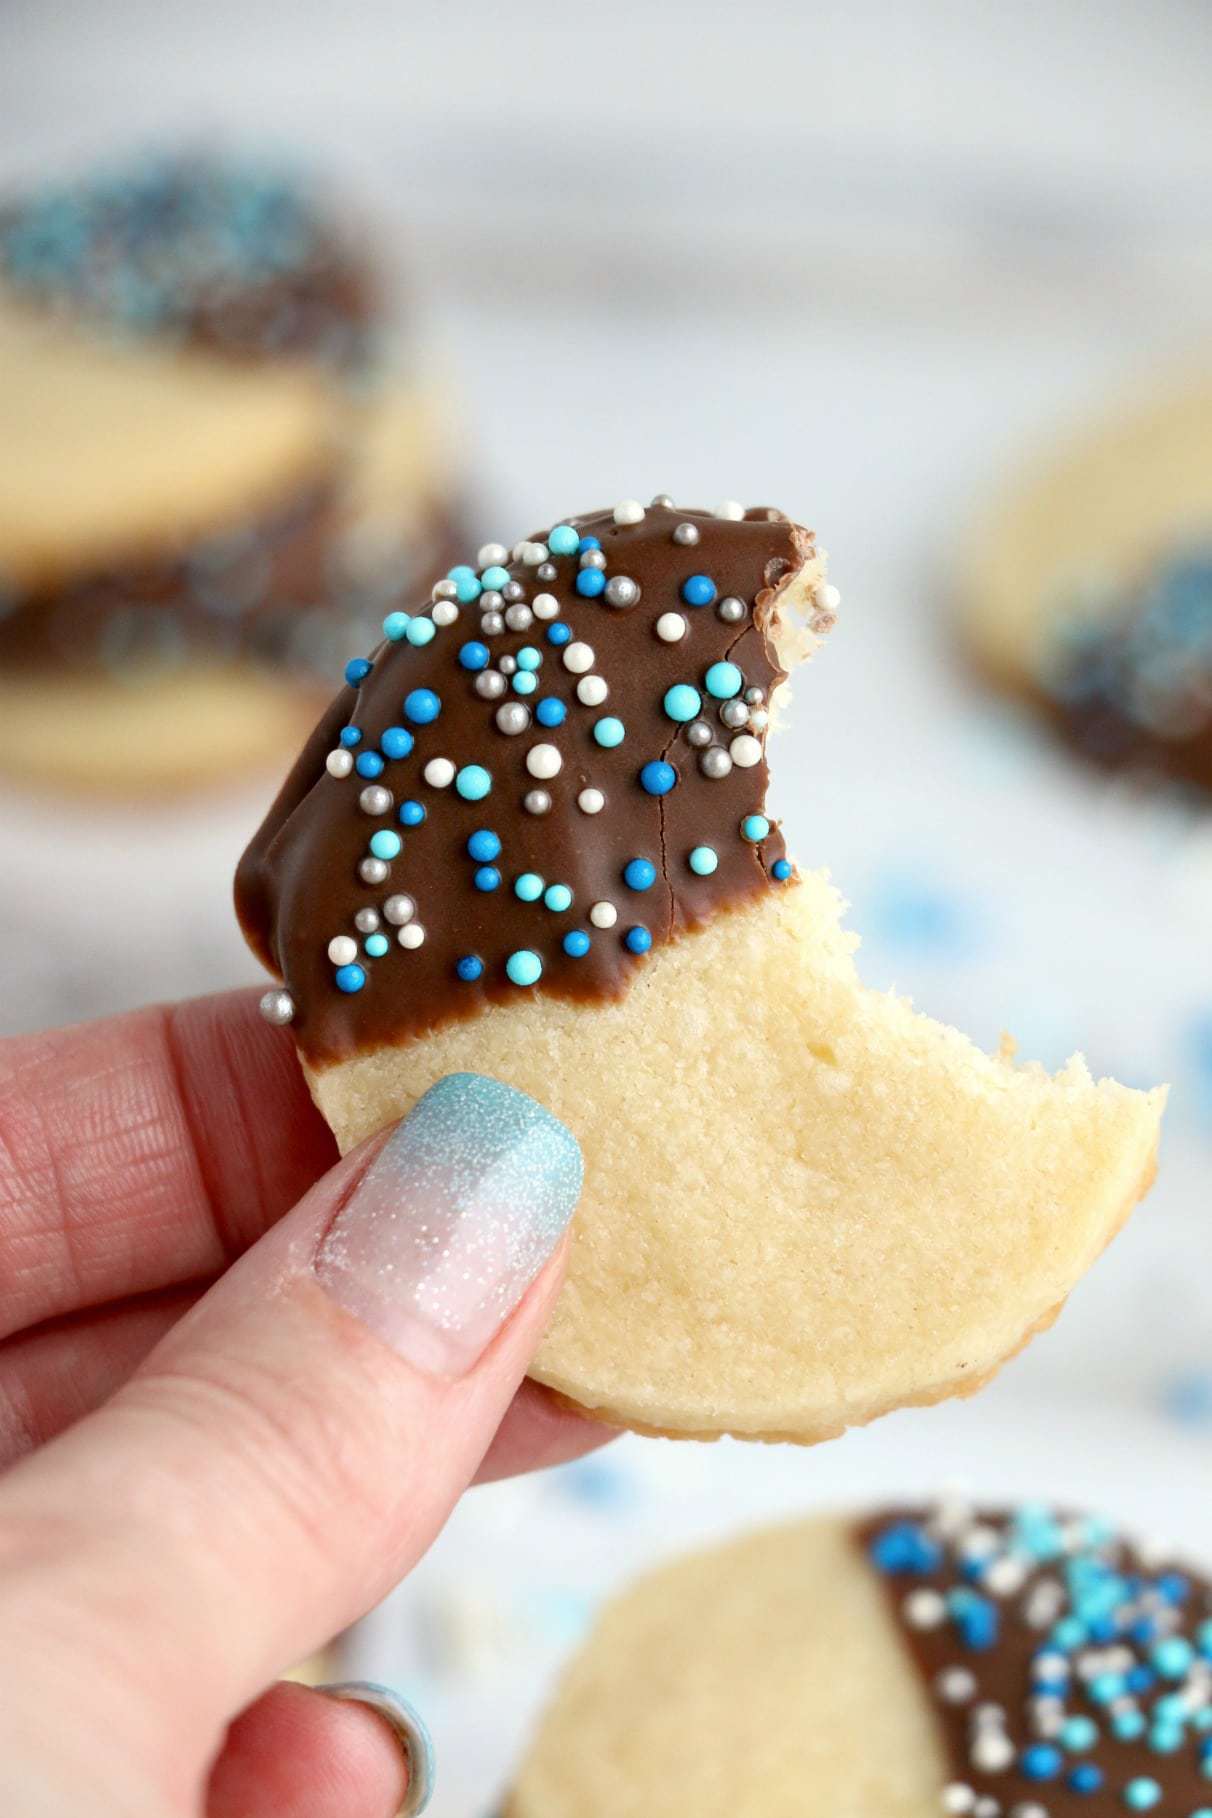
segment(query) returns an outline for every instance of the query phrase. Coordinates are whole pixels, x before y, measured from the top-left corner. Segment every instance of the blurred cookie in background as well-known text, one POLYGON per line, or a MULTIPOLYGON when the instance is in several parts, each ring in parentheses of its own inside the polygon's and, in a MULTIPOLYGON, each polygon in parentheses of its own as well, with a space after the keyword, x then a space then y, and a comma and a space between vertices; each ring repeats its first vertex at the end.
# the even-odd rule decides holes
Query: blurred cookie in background
POLYGON ((993 509, 974 546, 963 590, 964 633, 975 662, 994 683, 1034 702, 1070 746, 1100 765, 1133 773, 1144 780, 1212 790, 1212 376, 1204 374, 1164 397, 1123 412, 1035 468, 993 509))
POLYGON ((464 545, 443 400, 421 376, 406 331, 397 327, 368 245, 296 181, 269 170, 192 156, 144 161, 0 208, 0 714, 0 766, 33 780, 125 794, 165 791, 277 760, 313 719, 336 660, 363 646, 386 612, 464 545))

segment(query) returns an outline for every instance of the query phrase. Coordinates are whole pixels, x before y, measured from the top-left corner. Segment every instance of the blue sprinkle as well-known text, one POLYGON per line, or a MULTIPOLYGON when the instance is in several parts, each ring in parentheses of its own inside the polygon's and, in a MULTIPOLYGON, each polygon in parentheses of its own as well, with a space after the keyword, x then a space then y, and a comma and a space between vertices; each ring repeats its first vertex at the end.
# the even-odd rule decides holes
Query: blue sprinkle
POLYGON ((479 577, 482 588, 499 592, 508 584, 511 578, 508 569, 498 564, 494 564, 485 568, 479 577))
POLYGON ((455 969, 458 977, 465 982, 473 982, 481 977, 484 969, 483 961, 477 955, 464 955, 458 959, 455 969))
POLYGON ((579 546, 578 534, 574 528, 565 524, 554 526, 547 538, 547 545, 550 553, 554 556, 565 556, 577 553, 579 546))
POLYGON ((385 637, 391 641, 400 641, 406 637, 407 629, 410 619, 409 615, 401 611, 393 611, 386 616, 382 623, 382 629, 385 637))
POLYGON ((890 1575, 908 1574, 927 1574, 936 1570, 942 1561, 941 1549, 919 1524, 907 1521, 891 1523, 872 1539, 869 1550, 873 1562, 880 1571, 890 1575))
POLYGON ((359 754, 355 760, 355 769, 360 776, 367 779, 377 778, 384 770, 384 760, 378 752, 369 750, 359 754))
POLYGON ((720 661, 711 665, 704 678, 704 684, 709 694, 714 698, 722 700, 732 699, 739 693, 743 685, 743 674, 737 665, 729 661, 720 661))
POLYGON ((579 570, 575 582, 576 592, 583 597, 590 598, 598 597, 605 591, 606 577, 602 570, 595 568, 579 570))
POLYGON ((506 961, 506 974, 515 985, 526 987, 534 985, 542 975, 542 963, 538 955, 531 950, 516 950, 506 961))
POLYGON ((567 710, 564 702, 555 697, 544 697, 535 706, 535 718, 543 726, 552 728, 561 725, 566 717, 567 710))
POLYGON ((601 546, 600 539, 592 535, 585 535, 580 538, 577 545, 577 554, 583 554, 590 550, 599 550, 601 546))
POLYGON ((484 669, 490 660, 490 651, 486 645, 475 639, 462 644, 458 654, 458 659, 462 667, 472 672, 484 669))
POLYGON ((561 883, 549 885, 544 893, 544 902, 546 907, 553 912, 562 913, 570 909, 573 899, 573 893, 570 887, 561 883))
POLYGON ((514 893, 520 900, 528 903, 536 901, 542 896, 544 889, 544 881, 538 874, 527 872, 519 875, 514 884, 514 893))
POLYGON ((635 925, 628 929, 624 937, 624 944, 630 952, 636 955, 643 955, 651 949, 653 942, 653 938, 649 930, 644 925, 635 925))
POLYGON ((1146 1727, 1146 1721, 1141 1711, 1129 1709, 1112 1714, 1110 1721, 1112 1732, 1118 1741, 1134 1741, 1144 1734, 1146 1727))
POLYGON ((747 816, 742 820, 740 832, 745 840, 752 843, 758 843, 766 838, 770 831, 770 824, 767 818, 760 814, 755 813, 747 816))
POLYGON ((1189 1642, 1179 1636, 1165 1638, 1152 1649, 1151 1661, 1164 1678, 1175 1679, 1184 1677, 1194 1662, 1195 1651, 1189 1642))
POLYGON ((650 888, 656 877, 656 869, 650 861, 637 857, 628 861, 623 870, 623 878, 628 887, 635 891, 644 891, 650 888))
POLYGON ((682 584, 681 597, 688 604, 701 607, 712 604, 716 597, 716 587, 711 578, 701 574, 689 576, 682 584))
POLYGON ((1087 1692, 1090 1701, 1097 1704, 1110 1704, 1123 1695, 1125 1690, 1124 1676, 1120 1673, 1107 1672, 1098 1674, 1088 1683, 1087 1692))
POLYGON ((533 672, 525 670, 517 670, 512 679, 512 685, 515 692, 521 695, 528 695, 534 692, 538 685, 536 676, 533 672))
POLYGON ((337 969, 334 975, 334 981, 338 989, 347 994, 353 994, 361 990, 366 982, 366 973, 359 964, 348 964, 337 969))
POLYGON ((427 816, 427 811, 424 805, 414 800, 407 800, 400 805, 398 812, 398 819, 401 824, 407 827, 414 827, 423 823, 427 816))
POLYGON ((1098 1726, 1089 1716, 1077 1715, 1066 1720, 1060 1730, 1058 1740, 1064 1748, 1072 1752, 1083 1752, 1095 1746, 1099 1736, 1098 1726))
POLYGON ((572 631, 569 625, 561 621, 556 621, 549 626, 546 634, 548 642, 557 647, 561 647, 568 644, 572 637, 572 631))
POLYGON ((580 958, 590 951, 591 943, 591 937, 584 930, 571 930, 564 936, 562 945, 565 953, 574 958, 580 958))
POLYGON ((458 771, 455 780, 455 788, 460 797, 468 801, 478 801, 483 799, 491 792, 492 780, 490 772, 483 766, 474 764, 465 766, 458 771))
POLYGON ((399 856, 403 843, 400 835, 390 829, 380 829, 373 834, 369 843, 369 849, 374 856, 383 860, 392 860, 399 856))
POLYGON ((1052 1745, 1040 1743, 1031 1745, 1022 1752, 1019 1759, 1020 1770, 1025 1777, 1033 1781, 1050 1781, 1059 1777, 1063 1764, 1061 1752, 1052 1745))
POLYGON ((953 1613, 955 1622, 964 1643, 971 1651, 986 1652, 997 1644, 1000 1622, 997 1606, 990 1600, 969 1591, 953 1613))
POLYGON ((1180 1573, 1171 1571, 1158 1576, 1154 1588, 1166 1602, 1174 1606, 1180 1606, 1188 1600, 1191 1589, 1190 1580, 1180 1573))
POLYGON ((639 772, 639 780, 642 788, 650 795, 661 796, 668 794, 675 786, 678 780, 677 773, 673 766, 662 760, 652 760, 645 764, 639 772))
POLYGON ((339 736, 339 743, 346 748, 356 747, 361 741, 363 736, 362 731, 357 727, 350 725, 342 729, 339 736))
POLYGON ((413 734, 406 728, 397 726, 386 728, 380 742, 384 755, 393 760, 405 758, 411 754, 415 743, 413 734))
POLYGON ((702 705, 702 700, 698 691, 689 684, 679 683, 670 687, 664 695, 663 708, 667 717, 676 723, 683 723, 693 720, 698 714, 702 705))
POLYGON ((1142 1776, 1129 1781, 1123 1789, 1123 1801, 1129 1808, 1137 1811, 1150 1809, 1158 1804, 1162 1796, 1162 1792, 1158 1783, 1151 1778, 1142 1776))
POLYGON ((1094 1763, 1083 1763, 1074 1767, 1067 1779, 1067 1784, 1072 1791, 1081 1794, 1089 1794, 1100 1790, 1104 1783, 1104 1777, 1101 1770, 1094 1763))
POLYGON ((370 674, 372 666, 368 660, 363 658, 354 658, 347 663, 344 673, 346 682, 352 686, 356 686, 370 674))
POLYGON ((494 891, 501 885, 501 873, 492 865, 483 865, 475 872, 473 881, 477 890, 487 893, 494 891))
POLYGON ((386 935, 380 932, 376 932, 369 935, 364 942, 364 948, 367 955, 373 958, 382 958, 388 953, 390 944, 386 935))
POLYGON ((457 582, 462 579, 469 578, 475 579, 475 571, 469 564, 457 564, 447 571, 447 579, 457 582))
POLYGON ((702 845, 691 850, 688 859, 688 865, 692 872, 699 876, 711 876, 718 868, 718 855, 714 849, 708 846, 702 845))
POLYGON ((1148 1737, 1148 1746, 1152 1752, 1163 1754, 1176 1753, 1185 1743, 1185 1731, 1175 1724, 1155 1724, 1148 1737))
POLYGON ((456 596, 459 602, 463 604, 471 604, 479 597, 483 590, 480 580, 472 574, 455 578, 456 596))
POLYGON ((489 863, 500 855, 502 847, 500 839, 495 832, 488 829, 481 829, 474 832, 468 839, 466 848, 469 856, 480 863, 489 863))
POLYGON ((543 659, 542 653, 535 646, 526 646, 517 651, 516 660, 519 669, 526 671, 536 671, 541 667, 543 659))
POLYGON ((420 647, 428 644, 435 635, 436 629, 432 620, 427 617, 420 616, 410 619, 406 633, 406 638, 410 645, 420 647))
POLYGON ((622 743, 625 735, 625 729, 622 721, 612 716, 606 716, 595 723, 593 730, 594 739, 599 746, 609 749, 616 747, 622 743))
POLYGON ((780 858, 774 862, 771 868, 771 874, 775 881, 780 882, 788 881, 792 874, 792 866, 790 861, 785 858, 780 858))
POLYGON ((406 718, 419 725, 430 724, 438 718, 441 710, 441 702, 439 697, 432 689, 419 688, 411 691, 404 700, 403 709, 406 718))

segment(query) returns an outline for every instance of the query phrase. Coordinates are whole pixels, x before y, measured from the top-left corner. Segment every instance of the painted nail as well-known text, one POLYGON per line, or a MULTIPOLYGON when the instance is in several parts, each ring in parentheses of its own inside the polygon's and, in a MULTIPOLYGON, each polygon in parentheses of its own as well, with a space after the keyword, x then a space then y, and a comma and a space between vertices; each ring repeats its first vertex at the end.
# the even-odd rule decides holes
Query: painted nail
POLYGON ((583 1171, 579 1147, 567 1127, 529 1096, 489 1077, 466 1073, 447 1076, 428 1091, 391 1135, 329 1231, 317 1256, 316 1274, 329 1294, 417 1367, 435 1375, 461 1376, 477 1361, 555 1248, 579 1198, 583 1171))
POLYGON ((372 1682, 345 1682, 319 1686, 317 1690, 332 1698, 363 1704, 376 1713, 392 1731, 404 1754, 407 1770, 407 1787, 405 1800, 396 1818, 414 1818, 428 1806, 434 1786, 434 1752, 431 1736, 423 1720, 411 1704, 392 1689, 372 1682))

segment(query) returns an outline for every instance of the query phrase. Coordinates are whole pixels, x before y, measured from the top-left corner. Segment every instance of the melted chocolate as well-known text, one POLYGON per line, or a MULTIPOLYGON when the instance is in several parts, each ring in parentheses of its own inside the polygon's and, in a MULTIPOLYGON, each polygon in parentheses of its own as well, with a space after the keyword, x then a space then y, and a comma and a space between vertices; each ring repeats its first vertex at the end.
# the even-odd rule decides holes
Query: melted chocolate
POLYGON ((519 951, 536 956, 542 969, 536 989, 581 1003, 621 997, 646 961, 626 941, 637 927, 661 945, 776 886, 789 872, 778 827, 741 829, 745 817, 762 814, 767 784, 764 718, 770 691, 784 679, 769 636, 778 585, 812 553, 811 535, 764 508, 736 520, 654 503, 638 524, 617 524, 609 511, 574 520, 578 534, 599 539, 607 577, 629 577, 640 586, 638 602, 623 608, 577 592, 578 553, 550 558, 553 579, 519 560, 508 567, 526 602, 554 595, 557 615, 517 630, 483 631, 478 600, 423 646, 387 641, 375 654, 370 672, 339 695, 311 738, 238 868, 237 911, 250 944, 289 989, 300 1050, 317 1065, 412 1037, 519 996, 506 964, 519 951), (489 670, 541 653, 535 692, 485 699, 459 653, 470 642, 487 646, 489 670), (723 660, 739 667, 757 723, 730 729, 704 683, 707 670, 723 660), (332 775, 325 765, 347 727, 360 734, 352 754, 372 760, 403 731, 416 741, 407 757, 385 756, 380 776, 332 775), (492 791, 476 801, 425 780, 425 765, 438 758, 488 771, 492 791), (566 665, 562 628, 593 651, 590 673, 609 689, 604 703, 583 705, 576 690, 584 675, 566 665), (382 883, 369 884, 359 872, 380 829, 404 840, 382 883), (405 948, 383 905, 398 893, 413 898, 424 944, 405 948), (757 746, 734 748, 757 761, 712 778, 692 737, 708 737, 719 768, 735 737, 756 735, 757 746), (698 735, 666 713, 665 694, 680 683, 702 693, 698 735), (328 950, 335 936, 356 942, 363 985, 345 993, 328 950), (520 900, 513 887, 524 873, 572 892, 568 908, 520 900), (436 719, 414 724, 404 703, 413 690, 430 690, 441 702, 436 719), (498 729, 497 710, 505 701, 530 708, 530 724, 516 737, 498 729), (648 793, 639 780, 644 765, 672 765, 676 785, 663 795, 648 793), (711 577, 716 599, 699 607, 682 600, 681 587, 694 574, 711 577), (528 768, 527 755, 538 745, 555 747, 561 767, 550 780, 528 768), (623 742, 606 748, 594 738, 594 725, 609 716, 625 726, 623 742), (669 612, 683 615, 686 635, 672 643, 655 634, 656 621, 669 612), (478 830, 499 838, 500 855, 477 861, 467 843, 478 830), (366 927, 376 913, 390 948, 379 958, 365 951, 366 927), (655 878, 648 888, 632 888, 623 877, 630 860, 648 861, 655 878), (365 812, 359 801, 368 782, 390 793, 385 812, 365 812), (687 860, 699 846, 714 849, 716 870, 698 876, 687 860), (481 863, 500 872, 500 885, 484 892, 474 882, 481 863), (550 812, 530 813, 525 800, 534 789, 550 793, 550 812), (597 926, 590 909, 606 903, 618 912, 614 926, 597 926), (570 931, 589 937, 588 951, 576 958, 563 944, 570 931), (605 797, 600 813, 585 812, 578 799, 589 788, 605 797), (692 547, 674 540, 675 527, 689 522, 699 534, 692 547), (720 614, 725 598, 743 603, 735 621, 720 614))
POLYGON ((1144 1562, 1106 1523, 1060 1516, 1034 1505, 1011 1515, 908 1511, 884 1512, 858 1525, 854 1537, 879 1572, 891 1612, 931 1702, 948 1767, 947 1811, 979 1818, 1107 1818, 1150 1809, 1161 1818, 1190 1818, 1212 1805, 1212 1784, 1203 1768, 1212 1750, 1200 1711, 1207 1711, 1212 1678, 1212 1590, 1187 1572, 1144 1562), (1172 1715, 1186 1700, 1191 1712, 1181 1723, 1172 1715))

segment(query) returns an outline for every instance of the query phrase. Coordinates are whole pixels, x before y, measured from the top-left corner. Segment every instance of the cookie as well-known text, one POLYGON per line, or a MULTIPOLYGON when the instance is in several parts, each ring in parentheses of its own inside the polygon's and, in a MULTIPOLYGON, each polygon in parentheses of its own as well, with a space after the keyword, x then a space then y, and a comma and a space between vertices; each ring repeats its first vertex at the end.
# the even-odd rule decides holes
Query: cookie
POLYGON ((1079 1059, 1054 1078, 1003 1053, 990 1057, 897 998, 860 985, 838 895, 824 875, 797 875, 767 804, 766 737, 788 669, 833 623, 837 602, 812 535, 772 510, 687 511, 662 498, 564 522, 508 551, 492 545, 435 587, 427 609, 387 619, 383 644, 348 666, 347 685, 315 732, 238 869, 238 913, 253 948, 285 983, 264 1002, 271 1018, 291 1024, 316 1100, 345 1150, 400 1115, 437 1077, 464 1069, 500 1077, 536 1095, 571 1126, 585 1150, 586 1188, 573 1233, 567 1283, 532 1374, 584 1410, 614 1424, 669 1433, 820 1440, 892 1408, 975 1388, 1055 1312, 1150 1182, 1163 1097, 1092 1080, 1079 1059))
POLYGON ((952 1501, 928 1510, 812 1520, 756 1534, 656 1570, 608 1606, 555 1693, 504 1806, 504 1818, 870 1818, 1122 1818, 1125 1811, 1205 1818, 1210 1807, 1208 1719, 1212 1709, 1212 1590, 1190 1570, 1135 1548, 1103 1520, 1059 1514, 1041 1505, 981 1514, 952 1501))
POLYGON ((1112 418, 1027 475, 990 514, 975 540, 962 582, 963 628, 971 653, 985 676, 1038 707, 1069 746, 1098 763, 1149 778, 1212 789, 1212 386, 1206 380, 1112 418))

